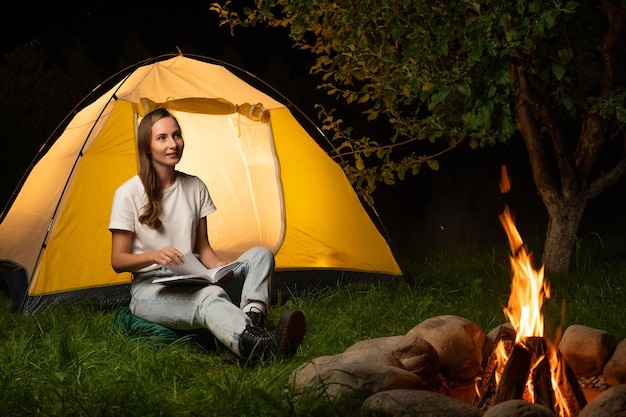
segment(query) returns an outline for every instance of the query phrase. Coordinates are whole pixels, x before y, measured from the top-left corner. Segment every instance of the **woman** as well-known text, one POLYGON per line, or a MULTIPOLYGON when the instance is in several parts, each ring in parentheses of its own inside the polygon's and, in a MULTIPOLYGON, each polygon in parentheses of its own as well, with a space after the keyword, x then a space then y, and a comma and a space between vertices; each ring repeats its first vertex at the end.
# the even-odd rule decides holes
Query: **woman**
POLYGON ((243 359, 263 357, 274 353, 293 354, 303 340, 305 329, 304 315, 298 310, 289 310, 284 313, 274 335, 265 328, 264 322, 269 309, 274 268, 273 252, 263 247, 254 247, 236 259, 241 263, 226 282, 204 286, 167 286, 151 283, 155 277, 174 275, 168 268, 182 265, 184 256, 191 253, 196 254, 203 265, 210 268, 226 264, 216 253, 209 243, 206 216, 216 210, 205 184, 197 177, 175 170, 183 154, 184 144, 181 129, 175 117, 165 109, 157 109, 145 116, 138 127, 137 138, 139 161, 139 173, 119 187, 115 193, 109 227, 112 234, 111 264, 115 272, 133 272, 130 307, 134 314, 146 320, 179 330, 206 328, 231 351, 243 359))

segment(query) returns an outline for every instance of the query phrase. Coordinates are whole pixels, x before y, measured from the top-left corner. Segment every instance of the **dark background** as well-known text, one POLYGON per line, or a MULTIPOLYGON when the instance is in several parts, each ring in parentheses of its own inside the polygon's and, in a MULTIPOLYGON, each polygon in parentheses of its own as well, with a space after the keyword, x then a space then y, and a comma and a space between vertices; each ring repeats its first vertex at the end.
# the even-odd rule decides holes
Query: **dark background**
MULTIPOLYGON (((13 4, 2 30, 2 59, 0 65, 1 94, 4 110, 0 116, 2 127, 0 161, 3 171, 0 207, 5 207, 20 179, 48 137, 75 105, 103 80, 141 60, 168 53, 197 54, 224 61, 251 73, 272 86, 295 105, 296 118, 305 117, 317 123, 316 102, 342 110, 341 116, 371 134, 377 127, 364 124, 355 109, 345 109, 315 88, 319 80, 308 72, 313 58, 306 53, 293 49, 285 31, 263 28, 239 29, 233 38, 226 27, 219 28, 217 17, 209 10, 210 2, 174 2, 163 5, 137 2, 95 1, 37 5, 26 2, 13 4)), ((547 222, 547 215, 532 183, 523 141, 515 137, 509 147, 503 145, 479 151, 461 150, 440 159, 440 172, 431 172, 426 168, 417 176, 390 186, 381 186, 374 196, 377 211, 395 246, 405 248, 483 244, 508 245, 497 217, 506 201, 512 208, 523 239, 541 241, 547 222), (500 195, 498 185, 502 163, 509 167, 514 189, 506 196, 500 195)), ((624 183, 590 205, 581 233, 623 232, 624 183)), ((309 126, 312 135, 328 150, 325 140, 309 126)))

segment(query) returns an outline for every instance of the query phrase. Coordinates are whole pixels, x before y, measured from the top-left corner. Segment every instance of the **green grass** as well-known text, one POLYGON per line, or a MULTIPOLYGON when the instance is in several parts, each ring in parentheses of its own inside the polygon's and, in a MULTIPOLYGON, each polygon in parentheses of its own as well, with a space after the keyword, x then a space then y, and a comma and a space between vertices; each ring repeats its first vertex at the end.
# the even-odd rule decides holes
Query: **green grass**
MULTIPOLYGON (((0 297, 0 415, 18 416, 339 416, 348 413, 341 405, 324 403, 321 399, 310 398, 294 407, 294 394, 288 387, 289 374, 300 364, 315 357, 340 353, 353 343, 366 339, 403 334, 425 319, 440 315, 458 315, 473 321, 486 331, 505 321, 502 311, 508 300, 510 282, 507 248, 474 248, 450 251, 434 250, 428 253, 401 255, 406 282, 370 284, 345 283, 290 297, 275 306, 269 319, 274 323, 284 308, 301 308, 308 318, 308 334, 296 357, 286 360, 273 360, 255 367, 224 364, 220 352, 204 353, 191 343, 185 342, 159 347, 149 341, 129 338, 113 324, 114 313, 86 305, 57 307, 30 317, 11 314, 8 298, 0 297)), ((580 241, 575 271, 568 277, 551 279, 552 297, 546 304, 546 323, 554 331, 560 325, 581 324, 609 331, 620 340, 626 337, 626 315, 624 285, 626 262, 621 256, 623 246, 595 238, 580 241)))

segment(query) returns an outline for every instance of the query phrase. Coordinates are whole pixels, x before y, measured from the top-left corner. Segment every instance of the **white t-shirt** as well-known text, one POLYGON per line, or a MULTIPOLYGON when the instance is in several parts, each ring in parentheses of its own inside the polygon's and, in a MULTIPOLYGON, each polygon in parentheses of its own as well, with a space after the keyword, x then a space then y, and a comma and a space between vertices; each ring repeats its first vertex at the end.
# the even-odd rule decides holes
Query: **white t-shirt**
MULTIPOLYGON (((131 249, 131 253, 143 253, 169 246, 179 249, 183 254, 192 253, 195 245, 196 229, 200 218, 204 217, 217 210, 203 181, 197 177, 177 171, 175 182, 171 187, 162 191, 162 211, 160 218, 162 225, 159 229, 155 230, 139 222, 139 216, 148 200, 142 182, 137 174, 119 187, 114 195, 109 226, 109 230, 115 229, 129 231, 134 233, 131 249)), ((145 272, 160 268, 154 264, 135 272, 145 272)))

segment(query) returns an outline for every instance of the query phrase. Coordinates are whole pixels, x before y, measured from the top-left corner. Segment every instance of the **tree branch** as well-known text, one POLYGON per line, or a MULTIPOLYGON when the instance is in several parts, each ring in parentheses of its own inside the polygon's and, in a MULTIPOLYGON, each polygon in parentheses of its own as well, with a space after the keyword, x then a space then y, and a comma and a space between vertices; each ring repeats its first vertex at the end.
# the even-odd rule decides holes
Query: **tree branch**
POLYGON ((575 154, 575 162, 578 174, 581 181, 581 186, 586 187, 589 182, 591 173, 595 164, 599 152, 603 149, 607 142, 601 118, 593 115, 587 115, 583 120, 581 124, 581 131, 575 154))
MULTIPOLYGON (((626 9, 622 8, 616 0, 604 0, 602 3, 606 11, 608 23, 601 47, 601 51, 604 68, 604 74, 601 84, 601 97, 608 97, 609 91, 613 89, 618 73, 622 67, 618 63, 620 49, 626 37, 626 9)), ((609 139, 606 136, 605 122, 597 115, 588 115, 582 122, 582 128, 575 156, 576 167, 583 186, 586 186, 599 153, 605 146, 609 139)))
POLYGON ((606 74, 603 85, 603 96, 606 96, 607 92, 615 86, 615 77, 620 75, 617 63, 618 55, 621 46, 625 40, 626 36, 626 11, 618 0, 604 0, 603 3, 607 13, 608 25, 602 46, 602 53, 606 74))
POLYGON ((531 103, 536 110, 543 121, 543 126, 546 130, 551 140, 560 176, 562 193, 563 197, 567 199, 572 197, 577 193, 578 185, 575 167, 571 159, 571 157, 566 145, 557 119, 552 112, 548 110, 545 102, 539 101, 529 94, 528 96, 531 103))
POLYGON ((626 175, 626 133, 623 132, 623 153, 621 158, 617 164, 610 170, 600 175, 593 181, 591 183, 589 187, 589 200, 593 200, 600 194, 608 188, 617 185, 626 175))
MULTIPOLYGON (((513 93, 517 100, 517 104, 515 108, 516 116, 516 128, 521 134, 525 142, 527 147, 533 180, 544 203, 557 200, 558 196, 557 190, 548 168, 547 158, 542 143, 541 136, 534 117, 532 105, 528 96, 527 81, 525 77, 521 72, 520 67, 512 65, 509 68, 510 81, 513 93)), ((512 55, 517 54, 513 50, 512 55)))

